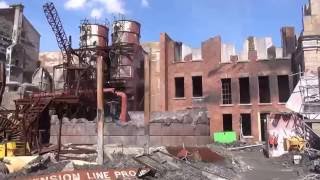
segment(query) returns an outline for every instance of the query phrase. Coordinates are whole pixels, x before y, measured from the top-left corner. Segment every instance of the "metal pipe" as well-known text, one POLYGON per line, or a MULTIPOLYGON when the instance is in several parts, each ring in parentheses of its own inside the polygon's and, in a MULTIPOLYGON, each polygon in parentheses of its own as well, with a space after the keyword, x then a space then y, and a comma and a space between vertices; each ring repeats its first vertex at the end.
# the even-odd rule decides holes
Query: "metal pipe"
POLYGON ((115 91, 115 89, 113 88, 104 88, 103 91, 104 93, 108 93, 109 92, 114 93, 115 91))
POLYGON ((124 92, 118 91, 116 91, 115 94, 120 97, 121 97, 121 109, 120 116, 119 118, 121 122, 127 122, 127 96, 124 92))

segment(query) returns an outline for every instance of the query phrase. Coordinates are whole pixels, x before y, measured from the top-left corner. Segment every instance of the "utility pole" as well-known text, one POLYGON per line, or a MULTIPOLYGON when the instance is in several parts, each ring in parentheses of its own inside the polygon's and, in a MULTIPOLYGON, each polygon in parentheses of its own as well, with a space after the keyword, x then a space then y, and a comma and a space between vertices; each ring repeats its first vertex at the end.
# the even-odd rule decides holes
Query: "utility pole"
POLYGON ((96 67, 97 79, 97 163, 101 165, 102 165, 104 161, 104 145, 103 141, 104 121, 104 101, 103 86, 103 73, 104 65, 103 56, 99 55, 97 59, 96 67))

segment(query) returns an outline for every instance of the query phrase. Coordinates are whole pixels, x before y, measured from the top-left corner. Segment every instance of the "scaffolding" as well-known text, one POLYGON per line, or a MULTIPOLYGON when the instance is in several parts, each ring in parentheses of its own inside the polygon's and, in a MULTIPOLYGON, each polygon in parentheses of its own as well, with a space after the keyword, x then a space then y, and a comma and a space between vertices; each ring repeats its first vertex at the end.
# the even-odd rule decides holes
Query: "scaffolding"
POLYGON ((295 99, 296 101, 296 105, 300 104, 299 111, 298 113, 302 116, 303 133, 302 136, 307 141, 308 141, 311 147, 316 149, 320 149, 320 137, 318 133, 316 133, 312 126, 313 123, 320 123, 320 103, 319 84, 319 80, 318 76, 310 73, 304 73, 306 74, 299 73, 299 81, 296 86, 295 90, 298 90, 300 94, 300 97, 295 99))

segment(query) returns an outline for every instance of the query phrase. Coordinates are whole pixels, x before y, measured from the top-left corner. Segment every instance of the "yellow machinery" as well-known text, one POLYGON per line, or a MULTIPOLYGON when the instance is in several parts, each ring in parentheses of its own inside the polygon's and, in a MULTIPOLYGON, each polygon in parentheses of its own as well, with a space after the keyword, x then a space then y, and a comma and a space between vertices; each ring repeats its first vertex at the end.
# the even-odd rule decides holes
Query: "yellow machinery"
POLYGON ((308 143, 304 140, 305 139, 297 136, 292 136, 294 137, 291 137, 287 139, 285 139, 285 150, 292 151, 292 150, 301 151, 306 147, 308 146, 308 143))
POLYGON ((1 144, 0 145, 0 158, 4 158, 6 156, 11 157, 9 156, 14 156, 14 152, 16 148, 16 143, 14 142, 9 142, 1 144))

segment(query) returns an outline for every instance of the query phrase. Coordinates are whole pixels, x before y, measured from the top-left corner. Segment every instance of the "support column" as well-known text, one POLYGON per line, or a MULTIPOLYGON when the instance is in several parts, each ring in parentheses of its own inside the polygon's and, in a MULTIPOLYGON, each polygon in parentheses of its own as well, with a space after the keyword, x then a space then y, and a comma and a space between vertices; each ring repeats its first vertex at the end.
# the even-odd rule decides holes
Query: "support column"
POLYGON ((103 102, 104 98, 103 89, 103 67, 104 65, 103 56, 98 56, 96 65, 97 81, 97 163, 101 165, 103 164, 104 160, 104 153, 103 149, 104 149, 103 139, 104 121, 104 106, 103 102))
POLYGON ((152 52, 151 49, 150 49, 147 56, 146 54, 144 57, 144 70, 145 74, 144 75, 144 108, 144 126, 145 124, 144 134, 147 141, 146 147, 145 148, 146 152, 144 153, 149 153, 150 137, 150 128, 149 121, 150 123, 151 104, 151 94, 150 81, 151 63, 151 56, 152 52))

